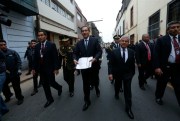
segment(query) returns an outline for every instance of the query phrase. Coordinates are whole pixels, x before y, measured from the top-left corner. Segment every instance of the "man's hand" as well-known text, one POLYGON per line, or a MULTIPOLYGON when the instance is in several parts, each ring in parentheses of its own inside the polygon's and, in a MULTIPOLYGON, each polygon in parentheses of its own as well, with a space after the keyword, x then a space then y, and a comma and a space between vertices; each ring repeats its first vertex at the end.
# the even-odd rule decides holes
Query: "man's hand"
POLYGON ((57 75, 59 74, 59 70, 54 70, 54 74, 57 75))
POLYGON ((108 77, 110 81, 113 80, 113 75, 111 73, 108 77))
POLYGON ((95 58, 91 59, 90 61, 88 61, 93 63, 97 60, 95 58))
POLYGON ((141 67, 141 64, 136 65, 139 67, 141 67))
POLYGON ((78 61, 76 60, 74 60, 74 64, 77 65, 78 63, 78 61))
POLYGON ((20 74, 21 76, 22 72, 19 68, 18 73, 19 76, 20 74))
POLYGON ((33 70, 30 72, 34 75, 37 73, 35 72, 37 71, 33 70))
POLYGON ((158 74, 156 75, 161 76, 163 73, 161 69, 160 68, 156 68, 155 70, 155 74, 158 74))

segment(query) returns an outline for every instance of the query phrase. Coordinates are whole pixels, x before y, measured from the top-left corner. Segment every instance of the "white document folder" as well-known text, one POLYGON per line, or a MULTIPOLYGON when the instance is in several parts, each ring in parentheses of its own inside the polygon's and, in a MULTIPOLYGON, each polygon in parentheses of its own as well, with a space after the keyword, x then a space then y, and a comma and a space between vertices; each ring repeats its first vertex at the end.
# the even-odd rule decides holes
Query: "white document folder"
POLYGON ((86 69, 91 67, 92 66, 92 62, 89 61, 93 59, 93 57, 81 57, 83 58, 79 58, 78 63, 76 66, 76 69, 86 69))

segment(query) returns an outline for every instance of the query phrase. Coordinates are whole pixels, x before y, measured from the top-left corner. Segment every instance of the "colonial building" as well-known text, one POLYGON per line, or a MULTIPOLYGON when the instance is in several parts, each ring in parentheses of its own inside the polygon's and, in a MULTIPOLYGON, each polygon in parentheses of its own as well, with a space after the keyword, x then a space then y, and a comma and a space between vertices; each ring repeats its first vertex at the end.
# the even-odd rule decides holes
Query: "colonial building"
POLYGON ((23 63, 23 66, 24 68, 27 64, 25 60, 23 58, 28 45, 28 42, 32 39, 36 38, 34 28, 35 28, 35 24, 32 16, 33 16, 38 14, 37 1, 35 0, 0 0, 0 38, 6 40, 8 48, 10 48, 17 51, 19 54, 23 63))
POLYGON ((166 34, 166 27, 167 23, 174 20, 179 21, 180 21, 180 1, 178 0, 122 0, 122 6, 117 16, 116 21, 116 25, 114 34, 126 35, 130 36, 130 39, 137 41, 141 39, 142 35, 142 34, 149 33, 150 36, 152 40, 156 38, 159 34, 164 35, 166 34))

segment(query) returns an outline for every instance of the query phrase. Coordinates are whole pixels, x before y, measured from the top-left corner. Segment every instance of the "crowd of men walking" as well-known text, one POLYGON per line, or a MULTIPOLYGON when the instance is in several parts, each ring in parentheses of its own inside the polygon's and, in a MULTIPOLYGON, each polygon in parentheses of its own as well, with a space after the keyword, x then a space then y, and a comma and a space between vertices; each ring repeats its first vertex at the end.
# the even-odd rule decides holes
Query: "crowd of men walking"
MULTIPOLYGON (((135 45, 131 42, 128 36, 114 35, 114 41, 110 47, 106 49, 108 64, 108 75, 109 79, 114 86, 115 94, 115 99, 119 100, 119 92, 124 92, 125 104, 125 110, 130 119, 134 119, 134 115, 131 109, 132 105, 132 100, 131 85, 132 79, 135 73, 135 63, 137 64, 139 75, 138 77, 140 90, 146 90, 145 85, 148 77, 155 75, 157 82, 155 94, 155 100, 159 105, 163 105, 163 97, 167 82, 171 82, 175 92, 179 106, 180 106, 180 74, 179 76, 180 68, 180 23, 174 21, 167 24, 167 35, 161 37, 154 43, 149 42, 150 38, 148 34, 143 34, 140 42, 135 45)), ((90 36, 90 30, 88 26, 83 26, 81 29, 83 39, 77 42, 75 47, 70 44, 71 39, 68 37, 61 38, 59 43, 61 48, 57 49, 55 44, 47 39, 47 33, 41 29, 38 33, 38 42, 35 40, 31 40, 30 45, 26 53, 29 61, 29 70, 28 74, 32 71, 34 88, 31 96, 35 95, 38 91, 38 76, 40 76, 40 83, 43 87, 47 101, 44 106, 45 109, 55 101, 52 96, 50 87, 56 88, 58 96, 61 96, 62 90, 62 86, 56 82, 55 78, 62 66, 64 79, 67 83, 69 87, 69 96, 74 97, 74 79, 75 81, 74 73, 80 71, 75 68, 77 64, 79 64, 78 60, 83 57, 93 57, 90 61, 93 65, 89 68, 81 69, 81 73, 83 82, 84 102, 82 110, 86 111, 91 104, 90 93, 90 89, 94 86, 97 97, 100 97, 99 80, 99 72, 101 63, 102 49, 97 38, 90 36)), ((11 81, 17 100, 17 104, 20 105, 24 102, 24 97, 22 94, 20 86, 21 64, 21 60, 18 53, 14 50, 8 49, 5 40, 0 40, 0 91, 2 91, 5 97, 5 101, 0 96, 0 117, 9 111, 9 110, 3 101, 8 102, 13 94, 8 85, 11 81)))

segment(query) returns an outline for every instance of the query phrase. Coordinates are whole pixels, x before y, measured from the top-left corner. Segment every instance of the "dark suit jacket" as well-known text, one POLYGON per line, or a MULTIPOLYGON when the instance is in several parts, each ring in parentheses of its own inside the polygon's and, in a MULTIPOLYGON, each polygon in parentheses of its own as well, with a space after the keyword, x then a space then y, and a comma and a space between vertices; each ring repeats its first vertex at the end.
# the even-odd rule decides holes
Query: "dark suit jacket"
MULTIPOLYGON (((154 55, 153 66, 155 69, 158 68, 163 68, 167 66, 168 64, 168 59, 171 52, 172 47, 171 44, 171 39, 169 35, 167 35, 163 36, 164 37, 158 39, 155 44, 154 51, 154 55)), ((180 41, 180 36, 178 36, 179 41, 178 39, 179 43, 180 41)))
POLYGON ((108 74, 113 74, 113 76, 119 75, 117 76, 119 76, 123 79, 132 79, 133 75, 134 77, 135 71, 135 55, 134 51, 128 48, 128 58, 125 64, 123 61, 123 59, 121 55, 121 51, 120 48, 117 48, 112 51, 108 65, 108 74))
POLYGON ((53 43, 49 41, 47 41, 45 47, 43 58, 43 64, 40 64, 41 59, 40 54, 41 47, 41 43, 39 43, 35 46, 34 61, 34 66, 33 66, 36 71, 38 71, 43 68, 45 70, 43 71, 49 72, 53 72, 54 70, 58 70, 60 67, 60 63, 58 61, 58 53, 56 47, 57 46, 53 43))
MULTIPOLYGON (((143 65, 147 64, 148 60, 148 50, 146 48, 145 44, 141 41, 140 43, 136 45, 135 50, 136 54, 135 55, 136 59, 136 63, 139 64, 143 65)), ((153 46, 155 46, 151 43, 148 44, 151 52, 151 60, 153 60, 153 46)))
POLYGON ((97 61, 92 64, 92 67, 98 67, 98 68, 100 67, 99 62, 99 58, 101 58, 102 54, 102 49, 99 43, 97 38, 93 37, 89 37, 88 46, 86 51, 86 49, 84 43, 84 39, 80 40, 77 44, 74 50, 74 54, 73 56, 75 60, 77 60, 82 57, 91 57, 91 56, 97 60, 97 61))

